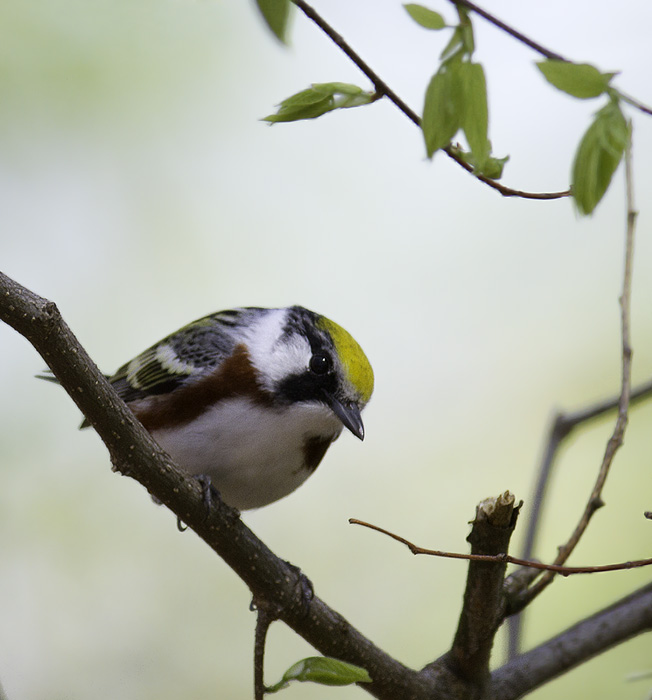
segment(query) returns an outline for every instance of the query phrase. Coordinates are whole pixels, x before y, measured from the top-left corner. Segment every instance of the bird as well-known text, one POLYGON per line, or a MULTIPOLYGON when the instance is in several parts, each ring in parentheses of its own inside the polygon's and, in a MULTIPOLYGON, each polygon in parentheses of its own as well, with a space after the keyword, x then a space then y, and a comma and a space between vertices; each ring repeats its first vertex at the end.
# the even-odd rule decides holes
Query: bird
POLYGON ((225 310, 202 317, 160 340, 107 378, 145 428, 180 468, 194 476, 207 478, 225 503, 240 511, 263 507, 284 497, 299 487, 317 468, 332 442, 346 429, 362 441, 365 437, 361 412, 370 399, 375 385, 372 367, 358 342, 343 328, 326 317, 300 306, 280 308, 245 307, 225 310))

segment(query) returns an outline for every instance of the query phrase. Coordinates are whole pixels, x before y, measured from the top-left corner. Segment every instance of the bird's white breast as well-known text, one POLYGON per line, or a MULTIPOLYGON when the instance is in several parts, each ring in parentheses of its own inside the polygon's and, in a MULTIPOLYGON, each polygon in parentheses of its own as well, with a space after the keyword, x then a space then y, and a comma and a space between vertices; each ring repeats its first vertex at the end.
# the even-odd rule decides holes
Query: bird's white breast
POLYGON ((311 438, 335 439, 342 431, 342 424, 327 406, 304 402, 277 408, 259 405, 247 397, 232 397, 210 408, 189 423, 177 427, 155 430, 151 433, 165 451, 183 468, 190 473, 207 475, 227 503, 241 510, 260 507, 279 499, 296 489, 311 474, 311 470, 305 467, 304 441, 311 438))

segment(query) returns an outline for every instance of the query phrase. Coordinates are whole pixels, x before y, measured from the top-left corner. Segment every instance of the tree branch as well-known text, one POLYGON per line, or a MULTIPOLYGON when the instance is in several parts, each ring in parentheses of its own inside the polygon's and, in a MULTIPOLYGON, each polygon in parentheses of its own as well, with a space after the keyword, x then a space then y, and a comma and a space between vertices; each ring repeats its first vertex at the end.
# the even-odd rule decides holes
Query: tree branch
MULTIPOLYGON (((611 436, 607 443, 598 475, 580 520, 566 543, 561 546, 553 564, 563 566, 579 542, 595 512, 605 504, 600 497, 616 453, 623 443, 625 431, 628 421, 628 412, 631 390, 631 373, 632 353, 630 333, 630 313, 635 226, 637 215, 634 204, 633 184, 631 165, 631 122, 630 125, 630 138, 625 149, 625 175, 627 207, 624 264, 622 290, 620 298, 621 316, 621 388, 618 404, 618 416, 611 436)), ((547 587, 553 579, 554 572, 546 572, 542 578, 521 595, 518 605, 524 607, 547 587)))
MULTIPOLYGON (((529 561, 533 558, 536 541, 542 518, 542 509, 557 453, 562 443, 578 426, 604 416, 608 412, 618 408, 620 396, 615 396, 592 405, 573 412, 557 412, 550 423, 543 456, 537 472, 538 476, 531 503, 521 558, 529 561)), ((523 612, 511 616, 508 621, 509 629, 508 658, 513 658, 520 653, 520 639, 523 621, 523 612)), ((652 379, 631 390, 630 407, 652 395, 652 379)))
MULTIPOLYGON (((590 574, 629 570, 636 568, 652 566, 652 558, 640 559, 602 565, 571 566, 549 564, 531 559, 526 559, 512 556, 503 551, 496 554, 461 553, 424 548, 413 543, 403 537, 376 525, 350 517, 349 524, 356 524, 386 535, 395 540, 407 546, 413 555, 423 555, 485 563, 513 564, 525 569, 533 569, 539 572, 544 571, 552 572, 566 576, 581 574, 590 574)), ((519 594, 524 588, 515 584, 511 586, 514 595, 519 594)), ((524 579, 528 585, 540 574, 533 573, 524 579)))
POLYGON ((502 666, 493 673, 491 681, 492 700, 511 700, 522 697, 552 679, 574 668, 593 657, 641 633, 652 630, 652 583, 648 585, 571 627, 562 633, 502 666))
MULTIPOLYGON (((503 588, 506 565, 470 561, 462 611, 451 651, 447 655, 447 661, 455 674, 477 689, 483 694, 489 678, 489 663, 495 635, 504 619, 506 604, 503 588)), ((519 506, 515 506, 514 496, 508 492, 499 497, 482 502, 478 508, 472 530, 468 538, 474 554, 493 554, 506 553, 517 521, 519 506)))
MULTIPOLYGON (((0 272, 0 317, 32 343, 106 444, 114 469, 139 481, 203 539, 248 585, 258 605, 264 605, 321 653, 361 666, 367 670, 374 682, 360 686, 381 700, 423 700, 434 697, 444 700, 470 700, 477 697, 479 689, 487 679, 487 664, 495 631, 504 612, 504 597, 501 591, 505 562, 475 562, 470 567, 465 601, 452 651, 419 672, 409 669, 385 653, 316 596, 306 600, 299 571, 273 554, 242 522, 237 512, 219 501, 206 513, 203 490, 196 480, 179 470, 146 432, 79 344, 52 302, 37 296, 0 272)), ((555 640, 542 647, 543 659, 525 655, 534 671, 523 681, 523 665, 508 664, 493 675, 490 689, 500 700, 518 697, 514 691, 526 683, 538 685, 587 658, 645 630, 652 624, 652 591, 649 587, 631 596, 631 605, 619 603, 603 612, 595 623, 601 634, 593 634, 593 618, 566 632, 572 652, 567 658, 555 645, 555 640)), ((496 522, 484 505, 477 516, 470 539, 477 554, 505 551, 515 520, 496 522)), ((495 514, 512 512, 513 503, 507 501, 496 508, 495 514)))
POLYGON ((263 603, 259 603, 255 605, 257 614, 255 633, 254 654, 254 700, 263 700, 266 690, 264 682, 264 656, 267 634, 270 626, 276 618, 276 612, 272 613, 270 609, 263 603))
MULTIPOLYGON (((567 63, 572 62, 563 56, 541 45, 512 27, 477 5, 467 0, 450 0, 451 4, 462 6, 470 10, 512 37, 521 43, 527 46, 549 60, 553 60, 567 63)), ((623 101, 624 101, 645 114, 652 115, 652 109, 629 95, 615 88, 614 88, 623 101)))
POLYGON ((568 59, 544 47, 515 29, 477 5, 467 0, 448 0, 454 5, 462 6, 480 16, 521 43, 531 48, 549 60, 555 60, 565 62, 570 62, 568 59))
POLYGON ((101 437, 108 449, 114 469, 137 480, 201 537, 246 583, 257 601, 273 602, 279 612, 278 617, 323 654, 336 657, 367 669, 374 681, 364 687, 378 698, 417 698, 432 690, 432 683, 393 659, 361 634, 345 619, 316 596, 306 605, 299 574, 296 569, 276 556, 240 519, 237 512, 222 503, 215 503, 207 517, 202 489, 195 479, 178 469, 135 418, 93 362, 60 316, 55 304, 38 296, 0 273, 0 318, 30 341, 101 437))
MULTIPOLYGON (((315 9, 304 0, 290 0, 333 41, 368 78, 373 84, 379 96, 385 96, 418 127, 421 128, 421 119, 358 54, 331 25, 327 23, 315 9)), ((442 150, 459 165, 482 182, 506 197, 516 197, 537 200, 559 199, 570 195, 570 191, 536 193, 513 189, 505 186, 495 180, 474 173, 472 166, 468 163, 450 145, 442 150)))

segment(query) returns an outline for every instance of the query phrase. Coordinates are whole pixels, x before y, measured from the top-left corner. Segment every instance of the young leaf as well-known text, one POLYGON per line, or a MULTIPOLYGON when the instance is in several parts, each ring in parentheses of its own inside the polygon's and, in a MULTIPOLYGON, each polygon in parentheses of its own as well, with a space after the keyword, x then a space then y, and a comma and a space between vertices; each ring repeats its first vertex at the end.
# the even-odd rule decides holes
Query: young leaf
POLYGON ((330 657, 309 657, 296 663, 285 672, 280 682, 267 689, 267 693, 274 693, 286 687, 293 680, 304 682, 308 681, 330 686, 340 686, 363 682, 371 682, 371 678, 365 669, 330 657))
POLYGON ((432 78, 426 91, 422 121, 422 128, 426 145, 427 156, 431 158, 437 150, 448 145, 461 126, 462 121, 463 97, 459 74, 460 60, 442 65, 438 71, 432 78))
POLYGON ((604 195, 619 164, 630 136, 628 125, 617 101, 612 100, 596 114, 595 118, 580 142, 572 168, 572 192, 576 207, 581 214, 586 215, 591 214, 604 195))
POLYGON ((461 27, 458 24, 455 28, 449 41, 440 54, 440 60, 443 64, 453 59, 462 55, 464 51, 464 41, 461 27))
POLYGON ((421 26, 427 29, 434 30, 439 30, 444 28, 447 26, 445 20, 440 14, 420 5, 412 3, 404 4, 404 7, 412 19, 421 26))
POLYGON ((463 92, 463 108, 461 112, 461 125, 472 153, 476 171, 483 172, 490 153, 490 144, 488 138, 488 110, 486 84, 484 71, 482 65, 474 63, 462 62, 459 71, 463 92))
POLYGON ((309 88, 293 95, 281 102, 276 113, 263 118, 263 121, 274 123, 313 119, 335 109, 342 108, 348 108, 368 104, 374 100, 374 94, 363 91, 360 87, 350 84, 334 82, 330 83, 314 84, 309 88))
POLYGON ((286 38, 291 6, 290 0, 256 0, 257 6, 269 28, 281 42, 286 43, 286 38))
POLYGON ((580 99, 586 99, 598 97, 606 91, 615 73, 602 73, 596 68, 589 64, 580 64, 555 60, 545 60, 536 64, 547 81, 560 90, 580 99))
POLYGON ((497 158, 493 156, 490 156, 485 163, 484 167, 480 173, 486 177, 497 180, 502 177, 504 167, 509 159, 509 155, 501 158, 497 158))
POLYGON ((471 20, 466 11, 462 11, 458 5, 458 11, 460 14, 461 21, 459 26, 461 30, 461 38, 466 55, 471 56, 475 49, 475 41, 473 27, 471 20))
POLYGON ((314 84, 310 87, 314 90, 323 94, 336 95, 334 94, 357 95, 362 94, 363 92, 362 88, 353 84, 338 82, 332 82, 328 83, 322 83, 314 84))

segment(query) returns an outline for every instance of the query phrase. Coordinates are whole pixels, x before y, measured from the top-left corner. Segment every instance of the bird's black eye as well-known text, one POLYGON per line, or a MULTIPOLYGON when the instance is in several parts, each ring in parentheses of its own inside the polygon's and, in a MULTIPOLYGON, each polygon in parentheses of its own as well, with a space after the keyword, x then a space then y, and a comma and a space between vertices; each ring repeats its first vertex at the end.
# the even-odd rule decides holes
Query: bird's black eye
POLYGON ((331 370, 332 362, 328 355, 320 353, 316 353, 310 358, 309 367, 311 372, 317 375, 325 375, 331 370))

